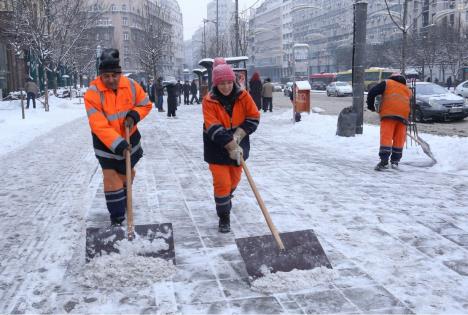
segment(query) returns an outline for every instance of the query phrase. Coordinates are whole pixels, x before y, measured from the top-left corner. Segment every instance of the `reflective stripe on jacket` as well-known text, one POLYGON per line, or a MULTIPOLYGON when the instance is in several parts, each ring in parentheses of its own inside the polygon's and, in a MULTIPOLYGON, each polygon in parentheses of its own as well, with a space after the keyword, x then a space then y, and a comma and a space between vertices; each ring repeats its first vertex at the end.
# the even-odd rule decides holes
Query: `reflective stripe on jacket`
POLYGON ((388 117, 398 117, 402 118, 406 120, 409 118, 410 108, 411 90, 405 85, 394 80, 389 79, 385 81, 386 85, 383 95, 379 113, 381 118, 388 117))
POLYGON ((232 116, 230 116, 221 103, 210 93, 204 98, 202 103, 204 122, 203 130, 204 150, 204 158, 206 162, 215 164, 232 165, 236 165, 235 161, 230 159, 227 151, 224 147, 227 143, 233 140, 233 134, 236 128, 241 127, 247 134, 240 144, 244 152, 244 159, 248 158, 250 146, 249 135, 253 133, 257 128, 259 123, 260 114, 250 94, 246 91, 242 90, 235 101, 232 110, 232 116))
POLYGON ((93 137, 93 144, 96 155, 107 158, 117 159, 121 157, 113 154, 118 146, 125 139, 125 129, 124 122, 126 117, 129 116, 135 120, 135 125, 130 132, 131 136, 131 143, 133 147, 139 146, 140 135, 136 125, 140 120, 147 116, 151 109, 152 105, 149 98, 140 85, 127 77, 121 76, 117 92, 107 88, 99 77, 92 81, 84 97, 87 114, 93 137))

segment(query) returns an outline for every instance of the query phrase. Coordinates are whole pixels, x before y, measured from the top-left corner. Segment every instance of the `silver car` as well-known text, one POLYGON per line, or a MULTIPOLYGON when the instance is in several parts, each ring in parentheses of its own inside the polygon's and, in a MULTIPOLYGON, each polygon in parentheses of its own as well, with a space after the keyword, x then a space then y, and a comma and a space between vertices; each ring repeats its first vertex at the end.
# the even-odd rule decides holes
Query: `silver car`
POLYGON ((455 89, 455 94, 461 96, 465 98, 468 98, 468 80, 459 84, 455 89))
POLYGON ((327 97, 332 95, 337 96, 352 96, 353 94, 352 86, 348 83, 346 82, 336 81, 338 82, 333 82, 329 84, 326 88, 327 97))

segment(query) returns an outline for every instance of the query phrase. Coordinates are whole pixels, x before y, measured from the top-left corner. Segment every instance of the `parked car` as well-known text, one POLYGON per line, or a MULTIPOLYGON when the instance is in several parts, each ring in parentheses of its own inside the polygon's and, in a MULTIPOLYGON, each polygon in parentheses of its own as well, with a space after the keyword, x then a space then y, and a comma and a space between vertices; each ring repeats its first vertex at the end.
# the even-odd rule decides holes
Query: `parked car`
POLYGON ((280 83, 272 82, 273 86, 273 91, 275 92, 279 92, 283 91, 283 88, 281 84, 280 83))
POLYGON ((461 120, 468 116, 468 101, 463 98, 448 91, 444 88, 434 83, 426 82, 416 82, 416 100, 414 116, 416 122, 438 121, 461 120))
POLYGON ((311 89, 314 90, 326 90, 327 84, 325 82, 319 81, 315 81, 311 83, 311 89))
POLYGON ((337 96, 352 96, 353 92, 352 87, 349 83, 345 82, 338 81, 336 82, 331 82, 326 88, 327 97, 332 95, 337 96))
POLYGON ((461 96, 465 98, 468 98, 468 80, 459 84, 455 89, 455 94, 461 96))
POLYGON ((292 91, 293 82, 287 82, 285 86, 283 91, 284 95, 289 97, 289 96, 292 91))

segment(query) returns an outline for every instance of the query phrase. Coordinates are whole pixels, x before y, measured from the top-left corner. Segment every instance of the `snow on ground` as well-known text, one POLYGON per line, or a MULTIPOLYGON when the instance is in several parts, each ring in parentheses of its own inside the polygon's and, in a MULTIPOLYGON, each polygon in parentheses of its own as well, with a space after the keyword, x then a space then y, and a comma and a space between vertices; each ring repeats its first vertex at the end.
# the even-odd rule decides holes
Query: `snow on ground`
MULTIPOLYGON (((60 126, 86 114, 82 99, 63 99, 49 96, 49 112, 45 112, 43 105, 40 101, 36 99, 36 109, 32 108, 32 102, 29 109, 25 109, 25 119, 22 119, 21 103, 19 100, 7 101, 0 101, 0 128, 3 130, 0 133, 0 142, 3 144, 0 150, 0 155, 11 152, 20 147, 28 144, 36 137, 46 133, 58 126, 60 126)), ((26 100, 23 105, 26 107, 26 100)))
POLYGON ((268 275, 254 284, 250 283, 234 239, 241 237, 269 234, 245 175, 234 195, 231 233, 224 235, 218 233, 212 193, 211 176, 202 156, 202 119, 200 106, 181 106, 177 113, 179 119, 167 119, 164 114, 153 111, 140 125, 145 156, 138 165, 134 189, 135 224, 171 222, 174 229, 176 269, 164 262, 131 255, 112 255, 84 264, 84 243, 86 227, 105 226, 108 221, 99 168, 93 155, 84 106, 65 100, 58 100, 49 112, 27 110, 28 119, 23 122, 17 105, 0 103, 0 126, 8 126, 8 132, 1 134, 0 169, 4 176, 4 187, 0 193, 0 228, 4 236, 0 246, 0 313, 150 313, 167 314, 222 313, 229 314, 250 313, 265 314, 288 313, 397 313, 466 314, 468 310, 468 222, 467 212, 468 138, 421 135, 430 145, 439 163, 430 168, 420 167, 431 163, 419 147, 409 146, 405 149, 400 171, 374 172, 373 167, 378 162, 379 130, 376 126, 364 126, 364 134, 349 138, 336 137, 336 117, 305 113, 300 123, 292 124, 289 110, 262 114, 260 127, 252 137, 251 156, 247 163, 275 223, 280 232, 314 229, 334 269, 268 275))

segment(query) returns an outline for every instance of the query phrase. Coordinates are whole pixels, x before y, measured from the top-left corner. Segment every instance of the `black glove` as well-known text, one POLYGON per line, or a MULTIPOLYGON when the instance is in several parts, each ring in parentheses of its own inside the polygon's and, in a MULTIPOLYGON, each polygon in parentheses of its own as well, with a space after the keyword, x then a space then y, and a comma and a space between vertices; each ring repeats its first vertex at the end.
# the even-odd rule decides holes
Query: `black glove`
POLYGON ((119 143, 119 145, 115 148, 115 152, 117 155, 121 155, 123 156, 125 152, 125 150, 130 148, 130 147, 129 143, 125 140, 124 140, 119 143))
POLYGON ((367 107, 370 111, 375 112, 375 109, 374 105, 368 104, 367 107))
POLYGON ((126 128, 128 126, 130 130, 132 129, 135 123, 135 121, 131 116, 127 116, 125 120, 125 124, 126 128))

